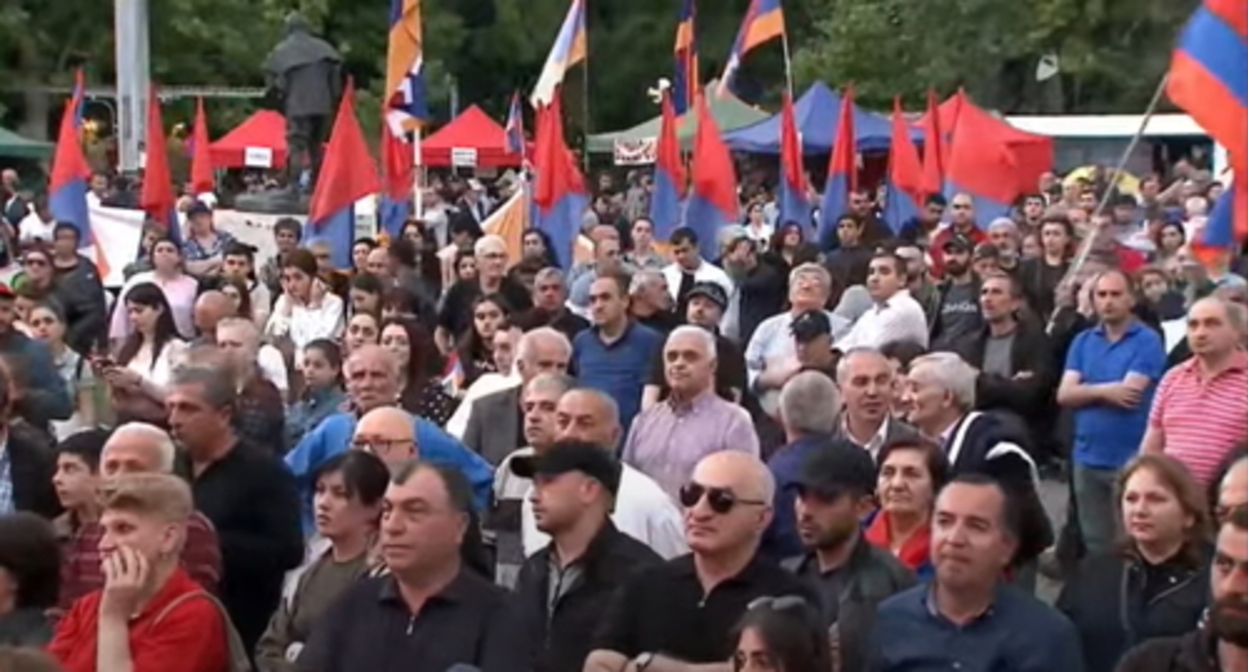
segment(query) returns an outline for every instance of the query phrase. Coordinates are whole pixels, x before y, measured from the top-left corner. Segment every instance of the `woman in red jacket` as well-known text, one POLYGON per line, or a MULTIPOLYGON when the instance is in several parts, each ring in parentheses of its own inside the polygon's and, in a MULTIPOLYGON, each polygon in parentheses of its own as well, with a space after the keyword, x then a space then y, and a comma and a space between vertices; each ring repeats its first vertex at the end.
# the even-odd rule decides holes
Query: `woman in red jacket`
POLYGON ((187 522, 193 510, 189 486, 175 476, 160 474, 137 474, 118 477, 103 488, 101 524, 105 530, 100 543, 106 586, 79 599, 61 622, 47 650, 70 672, 108 672, 119 669, 134 672, 227 672, 231 667, 231 640, 237 637, 218 603, 179 566, 180 551, 186 539, 187 522))

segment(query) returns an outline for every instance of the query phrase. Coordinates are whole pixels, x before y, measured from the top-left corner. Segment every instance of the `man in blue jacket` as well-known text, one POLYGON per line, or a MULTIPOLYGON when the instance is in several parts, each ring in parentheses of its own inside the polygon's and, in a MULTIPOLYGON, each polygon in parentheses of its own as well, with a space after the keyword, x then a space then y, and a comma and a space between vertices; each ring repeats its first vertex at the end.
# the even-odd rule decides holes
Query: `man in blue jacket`
MULTIPOLYGON (((298 480, 304 506, 305 530, 312 530, 311 504, 313 483, 311 479, 318 466, 331 457, 349 449, 358 419, 375 408, 395 404, 399 394, 396 364, 390 354, 378 346, 368 345, 354 351, 344 364, 344 376, 352 410, 329 416, 303 438, 295 448, 286 455, 286 463, 298 480)), ((493 471, 487 462, 437 426, 423 418, 415 417, 416 441, 421 459, 459 469, 473 486, 477 511, 487 510, 492 488, 493 471)))

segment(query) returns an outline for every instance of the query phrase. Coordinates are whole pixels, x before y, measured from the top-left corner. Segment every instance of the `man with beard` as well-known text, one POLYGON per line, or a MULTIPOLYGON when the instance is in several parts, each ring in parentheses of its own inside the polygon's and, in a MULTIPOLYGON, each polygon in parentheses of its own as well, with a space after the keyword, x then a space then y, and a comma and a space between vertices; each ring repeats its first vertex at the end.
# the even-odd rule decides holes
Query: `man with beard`
POLYGON ((820 445, 804 461, 796 483, 795 511, 798 534, 806 550, 802 555, 783 561, 782 566, 805 579, 819 590, 824 623, 831 629, 834 652, 842 672, 858 672, 866 669, 866 644, 878 602, 915 584, 914 575, 887 550, 872 545, 863 538, 860 522, 874 508, 875 466, 873 458, 864 450, 845 439, 820 439, 820 445))
POLYGON ((1212 603, 1204 623, 1194 630, 1182 636, 1155 639, 1141 644, 1127 654, 1117 667, 1117 672, 1239 672, 1248 669, 1248 507, 1233 508, 1220 527, 1210 573, 1212 603))
POLYGON ((983 328, 983 320, 979 302, 980 286, 971 263, 971 255, 974 245, 970 238, 956 235, 943 243, 944 277, 937 289, 938 298, 930 337, 930 348, 932 352, 948 351, 960 354, 983 328))

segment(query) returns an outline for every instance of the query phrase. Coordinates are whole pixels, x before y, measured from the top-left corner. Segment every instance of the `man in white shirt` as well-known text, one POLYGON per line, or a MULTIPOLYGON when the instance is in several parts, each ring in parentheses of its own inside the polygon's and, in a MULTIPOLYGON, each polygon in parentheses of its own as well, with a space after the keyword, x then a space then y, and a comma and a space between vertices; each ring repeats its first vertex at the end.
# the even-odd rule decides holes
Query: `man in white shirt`
POLYGON ((893 342, 911 341, 926 347, 928 343, 928 330, 926 316, 920 304, 908 293, 905 260, 891 252, 880 252, 873 257, 869 265, 867 287, 875 305, 860 317, 848 334, 838 341, 835 347, 842 352, 857 348, 872 348, 879 349, 893 342))
POLYGON ((662 273, 667 282, 668 290, 676 307, 676 314, 683 316, 686 312, 689 292, 697 282, 714 282, 722 287, 726 295, 731 296, 734 290, 734 284, 724 270, 705 260, 699 253, 699 239, 697 233, 689 227, 682 227, 675 230, 670 237, 674 262, 663 268, 662 273))
MULTIPOLYGON (((612 519, 619 530, 643 542, 666 560, 688 553, 689 548, 685 538, 683 516, 676 504, 652 478, 624 464, 612 519)), ((582 388, 568 391, 560 398, 556 413, 559 440, 576 440, 599 445, 612 450, 618 445, 622 431, 617 407, 611 397, 597 390, 582 388)), ((522 506, 522 540, 526 556, 538 551, 549 542, 549 538, 537 529, 531 500, 526 496, 522 506)))

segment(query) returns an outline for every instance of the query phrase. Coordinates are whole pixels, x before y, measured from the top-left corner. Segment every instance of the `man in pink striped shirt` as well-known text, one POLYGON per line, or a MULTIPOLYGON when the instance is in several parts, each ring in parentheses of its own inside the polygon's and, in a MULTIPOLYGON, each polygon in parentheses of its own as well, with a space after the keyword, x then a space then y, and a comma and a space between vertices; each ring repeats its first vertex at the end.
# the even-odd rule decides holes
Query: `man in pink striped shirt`
POLYGON ((1211 296, 1194 303, 1188 312, 1187 335, 1193 356, 1167 373, 1159 385, 1149 417, 1148 427, 1142 442, 1142 452, 1167 453, 1183 462, 1200 482, 1208 483, 1231 448, 1248 439, 1248 356, 1243 347, 1245 335, 1248 331, 1248 316, 1242 306, 1211 296))

